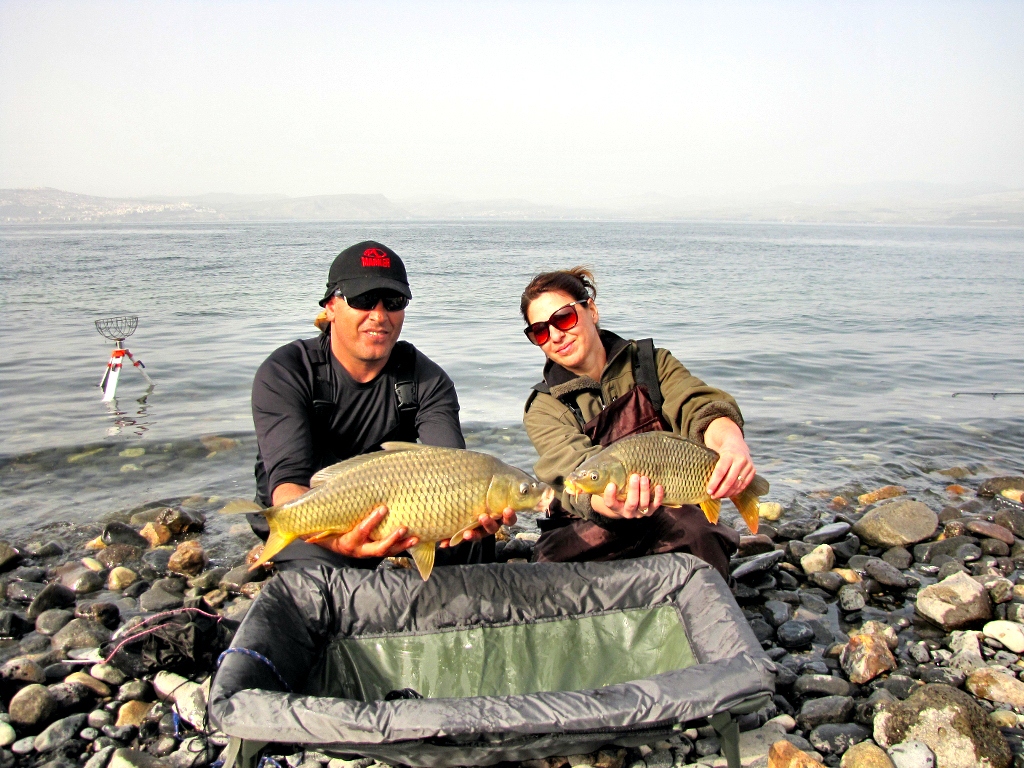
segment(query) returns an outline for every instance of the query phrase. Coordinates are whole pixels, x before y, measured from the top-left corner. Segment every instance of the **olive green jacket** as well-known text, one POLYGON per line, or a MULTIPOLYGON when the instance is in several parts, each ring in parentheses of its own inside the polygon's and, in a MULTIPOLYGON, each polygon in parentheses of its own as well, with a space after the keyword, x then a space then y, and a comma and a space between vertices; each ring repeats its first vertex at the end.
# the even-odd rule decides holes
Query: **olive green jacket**
MULTIPOLYGON (((584 434, 574 412, 558 398, 576 392, 576 401, 586 422, 598 415, 606 405, 633 389, 637 351, 636 344, 607 331, 600 331, 608 359, 599 383, 586 376, 578 377, 549 360, 544 368, 544 378, 550 389, 550 394, 532 392, 525 405, 524 423, 527 433, 540 457, 534 466, 537 477, 562 493, 562 505, 569 513, 598 522, 605 520, 591 509, 588 496, 582 494, 577 501, 563 490, 564 477, 601 449, 584 434)), ((743 419, 735 400, 725 392, 709 386, 692 374, 667 350, 658 348, 655 352, 655 363, 663 398, 662 415, 674 432, 703 443, 704 432, 713 420, 723 416, 731 419, 742 429, 743 419)))

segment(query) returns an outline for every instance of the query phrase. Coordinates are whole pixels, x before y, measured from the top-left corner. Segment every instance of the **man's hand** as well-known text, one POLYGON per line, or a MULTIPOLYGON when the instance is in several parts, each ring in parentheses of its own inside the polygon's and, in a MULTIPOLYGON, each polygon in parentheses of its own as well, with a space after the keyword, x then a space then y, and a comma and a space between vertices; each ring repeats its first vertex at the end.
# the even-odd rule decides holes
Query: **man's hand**
POLYGON ((705 432, 704 439, 705 445, 719 453, 720 457, 715 467, 707 487, 709 495, 717 499, 734 497, 743 491, 752 481, 756 471, 752 462, 749 449, 738 426, 731 419, 720 417, 712 422, 705 432))
POLYGON ((660 485, 655 485, 652 490, 650 478, 632 473, 627 482, 627 496, 622 502, 617 499, 618 489, 614 483, 608 484, 602 496, 593 493, 590 498, 592 509, 605 517, 621 519, 631 519, 651 516, 661 505, 664 498, 664 488, 660 485))
POLYGON ((354 558, 387 557, 396 556, 419 543, 419 538, 414 536, 406 538, 409 529, 402 526, 380 541, 371 541, 369 537, 374 528, 384 520, 388 513, 386 506, 380 506, 348 533, 329 537, 313 542, 338 554, 354 558))
MULTIPOLYGON (((499 529, 501 525, 512 526, 517 522, 517 516, 515 512, 512 508, 506 508, 503 512, 501 520, 495 519, 486 514, 481 514, 479 517, 480 526, 464 533, 463 540, 468 541, 480 540, 490 535, 494 535, 499 529)), ((446 548, 450 546, 450 540, 439 541, 439 547, 446 548)))

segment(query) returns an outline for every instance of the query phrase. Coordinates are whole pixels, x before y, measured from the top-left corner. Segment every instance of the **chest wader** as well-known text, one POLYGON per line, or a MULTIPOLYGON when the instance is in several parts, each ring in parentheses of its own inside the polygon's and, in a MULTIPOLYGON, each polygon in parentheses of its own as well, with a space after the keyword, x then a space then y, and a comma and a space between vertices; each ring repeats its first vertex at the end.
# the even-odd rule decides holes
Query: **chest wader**
MULTIPOLYGON (((685 505, 680 508, 662 507, 648 517, 632 519, 607 519, 601 524, 569 515, 560 504, 554 504, 548 518, 537 520, 542 533, 533 553, 534 562, 573 562, 618 560, 672 552, 684 552, 693 554, 711 565, 729 581, 728 560, 739 544, 739 533, 723 525, 709 523, 698 505, 685 505)), ((584 422, 581 409, 576 399, 580 392, 569 393, 559 399, 575 414, 581 430, 596 445, 606 446, 627 436, 652 431, 666 431, 669 427, 661 413, 663 398, 658 380, 652 339, 637 340, 637 361, 634 372, 635 388, 615 399, 590 421, 584 422)), ((542 382, 533 389, 549 393, 548 385, 542 382)))

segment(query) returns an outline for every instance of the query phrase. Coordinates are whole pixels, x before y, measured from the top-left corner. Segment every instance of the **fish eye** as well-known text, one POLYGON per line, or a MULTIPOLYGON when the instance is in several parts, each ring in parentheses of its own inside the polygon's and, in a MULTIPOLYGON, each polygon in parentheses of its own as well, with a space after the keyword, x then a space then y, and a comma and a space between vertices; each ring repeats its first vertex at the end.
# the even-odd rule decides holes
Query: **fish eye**
POLYGON ((590 479, 596 482, 599 478, 599 474, 596 470, 592 470, 590 473, 590 479))
POLYGON ((520 495, 525 495, 529 492, 530 488, 530 483, 524 481, 520 484, 519 489, 520 495))

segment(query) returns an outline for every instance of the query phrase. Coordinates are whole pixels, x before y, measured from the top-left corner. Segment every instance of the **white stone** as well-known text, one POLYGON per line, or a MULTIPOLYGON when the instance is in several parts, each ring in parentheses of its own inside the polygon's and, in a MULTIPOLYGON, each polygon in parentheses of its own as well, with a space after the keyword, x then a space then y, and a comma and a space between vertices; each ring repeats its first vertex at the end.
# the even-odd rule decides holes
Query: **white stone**
POLYGON ((889 755, 896 768, 935 768, 935 756, 931 749, 922 741, 908 741, 892 746, 889 750, 889 755))
POLYGON ((0 725, 0 747, 7 747, 14 743, 17 739, 17 735, 13 727, 9 723, 3 722, 0 725))
POLYGON ((968 675, 977 670, 987 666, 982 656, 980 646, 981 632, 971 631, 957 631, 952 633, 950 645, 955 653, 949 661, 949 666, 963 672, 968 675))
POLYGON ((1019 654, 1024 653, 1024 626, 1013 622, 1002 620, 996 620, 986 624, 983 629, 984 635, 998 641, 1013 653, 1019 654))
POLYGON ((829 571, 835 566, 835 556, 831 547, 827 544, 822 544, 800 559, 801 565, 806 574, 829 571))
POLYGON ((959 628, 977 621, 991 619, 991 604, 988 593, 982 585, 963 572, 957 572, 938 583, 926 587, 919 592, 915 608, 919 614, 941 626, 946 631, 959 628))
POLYGON ((787 714, 781 714, 765 722, 765 728, 773 725, 778 725, 786 732, 791 732, 795 729, 797 724, 794 718, 787 714))

